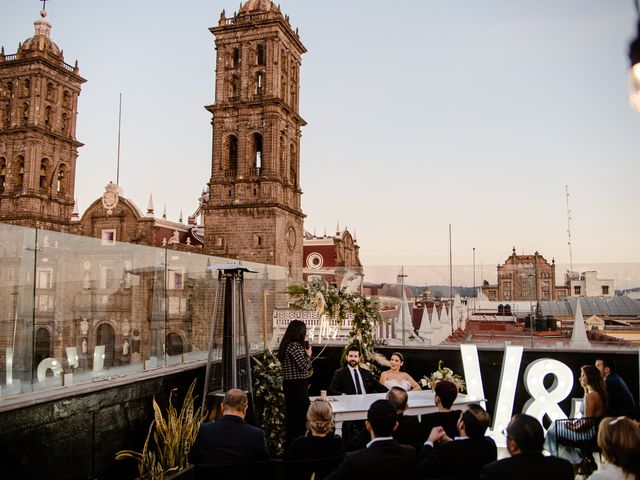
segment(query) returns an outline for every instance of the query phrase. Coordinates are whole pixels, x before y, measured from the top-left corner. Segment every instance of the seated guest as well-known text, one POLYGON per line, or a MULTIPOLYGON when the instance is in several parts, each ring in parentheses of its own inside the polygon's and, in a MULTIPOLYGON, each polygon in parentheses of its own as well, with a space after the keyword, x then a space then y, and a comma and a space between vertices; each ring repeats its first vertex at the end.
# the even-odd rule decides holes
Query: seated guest
POLYGON ((458 394, 458 388, 454 383, 447 381, 438 381, 434 388, 435 395, 434 399, 438 412, 422 415, 420 419, 422 435, 422 444, 426 440, 432 429, 439 426, 443 428, 448 437, 452 438, 457 435, 457 423, 462 411, 460 410, 452 410, 451 408, 458 394))
POLYGON ((478 404, 470 404, 460 417, 458 421, 458 429, 459 435, 452 439, 448 437, 442 427, 435 427, 431 432, 421 452, 417 470, 419 478, 441 478, 463 476, 478 476, 483 466, 497 459, 497 450, 495 442, 485 434, 490 422, 490 415, 478 404))
POLYGON ((370 432, 372 439, 365 449, 349 453, 337 469, 326 480, 337 480, 341 479, 350 480, 388 480, 392 478, 405 479, 413 479, 415 467, 415 451, 412 447, 400 444, 392 438, 392 433, 397 424, 396 412, 392 403, 387 400, 377 400, 370 405, 364 427, 370 432))
POLYGON ((608 407, 607 414, 617 416, 629 413, 635 410, 636 406, 635 400, 625 381, 616 373, 616 366, 613 359, 606 357, 596 359, 595 366, 600 372, 604 379, 606 388, 608 395, 608 407))
POLYGON ((640 480, 640 425, 635 421, 627 417, 606 417, 600 422, 597 438, 597 442, 606 460, 598 470, 588 478, 595 480, 640 480))
POLYGON ((330 404, 326 401, 321 399, 317 399, 310 404, 307 413, 307 435, 298 437, 292 441, 286 453, 286 460, 312 459, 338 456, 344 453, 341 437, 333 435, 333 413, 330 404))
MULTIPOLYGON (((404 414, 408 407, 408 392, 401 387, 395 386, 390 389, 386 396, 396 409, 398 426, 394 431, 392 435, 395 440, 401 444, 413 446, 417 451, 422 446, 422 442, 420 433, 420 424, 416 416, 405 416, 404 414)), ((367 443, 371 441, 371 436, 368 430, 364 429, 350 439, 345 448, 346 451, 352 451, 366 448, 367 443)))
POLYGON ((517 414, 512 419, 506 429, 507 447, 510 457, 493 462, 483 467, 480 479, 485 480, 570 480, 574 478, 573 469, 569 461, 553 456, 544 456, 542 452, 544 440, 544 433, 542 427, 537 419, 525 414, 517 414))
POLYGON ((225 394, 222 405, 222 417, 216 421, 204 423, 200 428, 195 441, 188 455, 189 463, 196 464, 236 465, 267 460, 269 456, 263 430, 245 423, 244 419, 248 406, 247 398, 244 392, 238 389, 231 389, 225 394))
POLYGON ((359 367, 360 359, 360 351, 358 346, 353 345, 348 349, 346 358, 347 362, 346 366, 339 369, 335 372, 328 391, 332 395, 339 395, 344 394, 348 395, 386 392, 387 388, 380 384, 369 370, 359 367))

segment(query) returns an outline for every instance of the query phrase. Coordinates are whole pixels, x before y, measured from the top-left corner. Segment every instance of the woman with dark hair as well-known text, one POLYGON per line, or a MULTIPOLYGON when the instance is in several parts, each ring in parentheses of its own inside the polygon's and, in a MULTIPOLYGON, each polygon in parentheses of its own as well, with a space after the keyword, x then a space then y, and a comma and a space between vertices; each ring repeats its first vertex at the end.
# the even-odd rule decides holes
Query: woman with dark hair
POLYGON ((306 427, 306 414, 309 406, 308 385, 311 367, 311 348, 305 340, 306 332, 306 324, 299 320, 293 320, 289 324, 281 340, 277 355, 282 365, 283 379, 283 388, 285 400, 285 436, 287 444, 297 437, 304 434, 306 427))
MULTIPOLYGON (((595 425, 586 423, 579 419, 572 422, 560 424, 554 423, 549 430, 545 439, 545 449, 550 453, 570 461, 579 473, 592 472, 596 467, 592 456, 583 457, 579 448, 558 444, 558 438, 571 438, 572 440, 587 441, 595 437, 596 431, 595 425)), ((585 365, 581 367, 580 383, 584 390, 584 396, 581 408, 582 417, 602 417, 607 409, 608 401, 608 396, 602 375, 594 365, 585 365)))
POLYGON ((594 480, 640 480, 640 425, 635 421, 627 417, 622 416, 617 418, 607 417, 602 420, 599 426, 597 442, 606 460, 598 471, 593 474, 590 478, 594 480))
POLYGON ((412 390, 422 390, 419 385, 410 375, 403 371, 404 361, 403 355, 399 352, 392 352, 389 363, 390 365, 390 369, 382 373, 380 377, 380 383, 389 389, 395 386, 400 387, 407 391, 412 390))

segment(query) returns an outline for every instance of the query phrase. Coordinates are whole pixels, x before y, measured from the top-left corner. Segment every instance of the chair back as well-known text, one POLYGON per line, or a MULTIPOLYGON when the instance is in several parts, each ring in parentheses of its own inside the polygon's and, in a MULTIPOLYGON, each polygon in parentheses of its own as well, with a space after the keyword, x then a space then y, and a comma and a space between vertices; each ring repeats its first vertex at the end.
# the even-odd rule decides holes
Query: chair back
POLYGON ((326 477, 338 467, 344 458, 344 455, 313 459, 291 460, 285 460, 283 463, 283 476, 284 480, 321 480, 326 477))
POLYGON ((562 432, 557 438, 557 443, 563 445, 568 446, 577 447, 589 452, 595 452, 600 450, 597 444, 597 439, 598 427, 602 417, 586 417, 578 419, 572 419, 556 420, 557 428, 556 432, 562 432))

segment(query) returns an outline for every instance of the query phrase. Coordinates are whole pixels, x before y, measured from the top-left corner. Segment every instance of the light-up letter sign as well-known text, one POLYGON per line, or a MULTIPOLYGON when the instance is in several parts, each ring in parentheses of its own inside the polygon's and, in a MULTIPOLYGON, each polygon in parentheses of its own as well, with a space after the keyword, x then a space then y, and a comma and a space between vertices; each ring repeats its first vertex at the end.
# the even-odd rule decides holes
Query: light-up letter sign
POLYGON ((566 398, 572 391, 574 379, 571 369, 563 363, 553 359, 537 359, 529 365, 525 371, 524 380, 526 389, 532 397, 524 404, 523 412, 537 418, 541 424, 546 413, 552 421, 567 418, 565 414, 560 408, 558 404, 566 398), (547 375, 553 375, 555 380, 548 391, 544 385, 544 380, 547 375))

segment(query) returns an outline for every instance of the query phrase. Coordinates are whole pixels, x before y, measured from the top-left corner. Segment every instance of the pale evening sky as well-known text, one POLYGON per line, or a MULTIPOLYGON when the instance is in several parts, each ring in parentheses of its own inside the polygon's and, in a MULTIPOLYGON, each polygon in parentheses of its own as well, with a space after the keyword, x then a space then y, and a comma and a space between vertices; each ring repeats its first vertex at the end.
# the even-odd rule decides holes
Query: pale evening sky
MULTIPOLYGON (((448 223, 453 225, 453 264, 472 264, 472 247, 476 247, 476 262, 494 267, 511 253, 511 248, 568 263, 565 184, 570 185, 574 262, 639 262, 640 114, 628 107, 628 44, 635 35, 636 16, 632 0, 466 0, 324 1, 281 0, 308 51, 302 59, 300 113, 307 122, 301 143, 301 180, 306 230, 333 233, 337 222, 356 232, 364 265, 445 265, 448 261, 448 223)), ((189 0, 185 2, 53 0, 46 4, 54 41, 64 50, 66 63, 79 62, 80 73, 87 81, 80 95, 77 138, 86 145, 79 150, 76 191, 81 214, 115 176, 119 92, 124 94, 120 186, 144 212, 151 192, 158 217, 166 203, 169 218, 176 221, 181 209, 186 221, 210 175, 211 125, 205 105, 214 102, 214 38, 207 28, 216 25, 223 7, 229 16, 239 7, 238 1, 189 0)), ((31 34, 42 4, 34 0, 4 0, 0 22, 0 41, 9 55, 31 34)))

